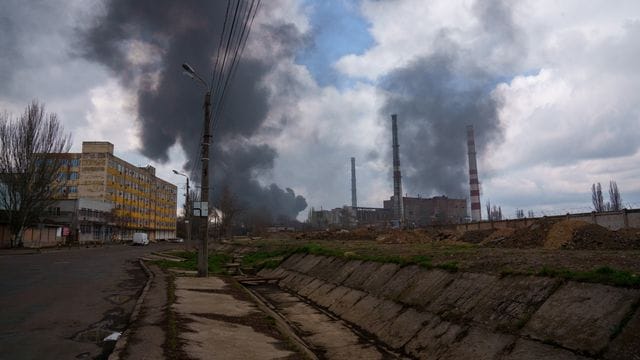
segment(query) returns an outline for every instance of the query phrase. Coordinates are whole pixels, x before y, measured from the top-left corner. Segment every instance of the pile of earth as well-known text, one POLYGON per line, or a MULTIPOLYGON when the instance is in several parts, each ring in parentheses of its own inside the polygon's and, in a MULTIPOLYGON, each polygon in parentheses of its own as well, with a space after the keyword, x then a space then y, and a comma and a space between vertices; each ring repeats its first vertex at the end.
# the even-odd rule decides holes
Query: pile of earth
POLYGON ((422 230, 389 230, 382 233, 376 238, 377 243, 392 244, 408 244, 426 242, 432 241, 432 239, 426 231, 422 230))
POLYGON ((488 229, 484 230, 470 230, 465 232, 459 236, 457 240, 474 244, 482 243, 485 239, 496 231, 493 229, 488 229))
POLYGON ((613 231, 599 225, 577 220, 554 220, 542 218, 526 227, 518 229, 506 228, 502 229, 469 231, 461 236, 459 240, 475 243, 481 238, 480 244, 487 247, 510 248, 535 248, 558 249, 593 250, 611 250, 640 249, 640 229, 624 229, 613 231))
POLYGON ((517 229, 504 229, 494 230, 495 234, 488 235, 487 239, 483 239, 482 245, 489 247, 514 248, 535 248, 542 247, 550 230, 556 222, 545 218, 538 220, 526 227, 517 229))
POLYGON ((380 233, 378 230, 371 228, 358 228, 349 230, 344 229, 338 230, 315 231, 309 232, 303 232, 295 234, 295 239, 300 240, 376 240, 380 233))

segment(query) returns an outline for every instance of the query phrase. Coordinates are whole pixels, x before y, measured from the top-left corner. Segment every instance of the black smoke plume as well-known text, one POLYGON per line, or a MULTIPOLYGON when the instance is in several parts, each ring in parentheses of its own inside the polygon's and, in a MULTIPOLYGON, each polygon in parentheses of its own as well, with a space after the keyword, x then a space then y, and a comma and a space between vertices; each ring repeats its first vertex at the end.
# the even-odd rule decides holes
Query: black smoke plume
MULTIPOLYGON (((388 74, 382 81, 383 87, 390 93, 381 111, 390 133, 391 125, 390 114, 398 114, 398 123, 403 181, 406 191, 412 194, 438 195, 443 194, 452 197, 465 197, 468 193, 468 180, 466 134, 466 125, 474 125, 477 154, 482 157, 490 141, 500 141, 502 133, 498 117, 500 102, 491 93, 504 71, 509 73, 511 64, 522 51, 518 32, 513 25, 510 8, 501 1, 478 1, 474 10, 486 34, 480 37, 481 45, 472 50, 462 48, 447 36, 447 29, 443 29, 433 45, 433 50, 430 55, 418 58, 407 65, 388 74), (482 64, 479 59, 490 57, 498 51, 503 55, 500 60, 504 67, 496 70, 482 64)), ((482 167, 478 172, 482 180, 482 167)))
MULTIPOLYGON (((154 160, 167 161, 169 148, 179 141, 191 161, 184 166, 194 179, 199 180, 199 168, 195 162, 199 155, 202 130, 204 88, 182 74, 181 64, 186 61, 207 79, 211 78, 228 2, 204 0, 173 1, 169 0, 107 0, 102 14, 81 32, 81 42, 84 56, 105 66, 119 78, 120 83, 137 93, 138 117, 143 154, 154 160)), ((266 145, 257 144, 249 139, 260 131, 268 111, 267 91, 259 84, 281 57, 294 52, 300 44, 302 37, 290 23, 253 28, 252 33, 259 32, 261 36, 276 44, 273 56, 261 56, 259 60, 243 57, 225 99, 222 115, 214 120, 213 145, 211 149, 211 200, 215 203, 219 202, 221 186, 227 185, 245 207, 267 210, 273 218, 284 217, 293 218, 306 207, 306 200, 289 189, 283 190, 276 185, 263 186, 255 179, 258 173, 270 170, 277 155, 275 150, 266 145)))

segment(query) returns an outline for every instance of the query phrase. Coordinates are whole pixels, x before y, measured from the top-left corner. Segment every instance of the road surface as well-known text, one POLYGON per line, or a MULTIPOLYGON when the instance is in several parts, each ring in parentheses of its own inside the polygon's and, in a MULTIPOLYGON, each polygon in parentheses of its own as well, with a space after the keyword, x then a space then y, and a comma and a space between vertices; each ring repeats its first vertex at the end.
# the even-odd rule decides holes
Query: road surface
POLYGON ((104 359, 111 350, 109 346, 103 346, 102 339, 113 331, 122 331, 125 327, 138 295, 146 282, 146 275, 137 262, 138 257, 149 252, 177 246, 175 244, 154 244, 144 247, 136 247, 125 245, 91 248, 78 248, 48 251, 38 254, 16 255, 0 255, 0 359, 104 359))

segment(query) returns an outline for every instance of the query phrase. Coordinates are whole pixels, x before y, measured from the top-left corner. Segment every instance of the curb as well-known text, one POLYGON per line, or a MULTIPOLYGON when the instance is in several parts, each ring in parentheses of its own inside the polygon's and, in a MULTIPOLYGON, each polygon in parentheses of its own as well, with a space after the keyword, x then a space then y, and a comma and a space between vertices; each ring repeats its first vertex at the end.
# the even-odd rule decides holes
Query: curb
MULTIPOLYGON (((153 272, 147 267, 143 260, 139 259, 139 263, 147 275, 148 279, 135 305, 131 315, 129 319, 129 325, 133 324, 138 318, 141 310, 142 304, 149 290, 151 283, 155 276, 153 272)), ((108 360, 120 360, 123 352, 127 345, 131 332, 129 326, 122 334, 117 341, 115 346, 111 354, 109 355, 108 360)))

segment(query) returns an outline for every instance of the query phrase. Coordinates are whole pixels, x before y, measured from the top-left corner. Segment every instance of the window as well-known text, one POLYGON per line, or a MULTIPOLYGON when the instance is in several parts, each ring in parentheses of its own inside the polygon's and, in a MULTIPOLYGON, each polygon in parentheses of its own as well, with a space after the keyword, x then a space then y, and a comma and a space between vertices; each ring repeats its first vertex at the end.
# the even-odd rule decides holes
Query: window
POLYGON ((76 167, 79 166, 80 162, 80 159, 72 159, 71 161, 71 165, 72 167, 76 167))
POLYGON ((75 186, 70 186, 69 189, 69 193, 77 193, 77 187, 75 186))
POLYGON ((72 180, 76 180, 80 177, 79 176, 78 172, 71 172, 69 175, 69 179, 72 180))
POLYGON ((81 224, 80 227, 80 232, 83 234, 88 234, 92 232, 92 230, 91 225, 83 224, 81 224))

